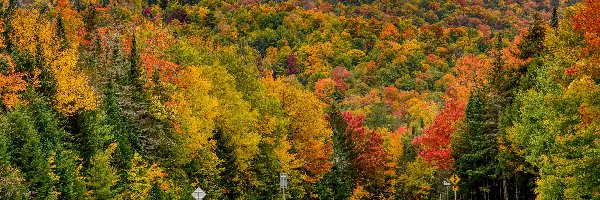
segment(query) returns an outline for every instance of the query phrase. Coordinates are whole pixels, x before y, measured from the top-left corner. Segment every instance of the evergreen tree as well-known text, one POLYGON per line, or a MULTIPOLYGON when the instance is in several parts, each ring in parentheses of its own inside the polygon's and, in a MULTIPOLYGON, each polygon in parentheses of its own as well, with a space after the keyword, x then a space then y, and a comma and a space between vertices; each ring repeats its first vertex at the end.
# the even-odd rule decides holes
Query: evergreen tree
POLYGON ((131 141, 132 136, 132 132, 126 122, 122 114, 122 110, 118 102, 116 91, 116 87, 112 79, 109 79, 105 87, 103 109, 107 110, 106 111, 107 117, 107 123, 113 127, 114 137, 118 145, 114 155, 115 159, 113 160, 120 169, 126 169, 131 165, 130 161, 132 160, 134 151, 132 142, 131 141))
POLYGON ((6 52, 11 52, 13 47, 13 43, 9 36, 12 30, 12 18, 17 8, 17 0, 9 0, 8 2, 8 6, 2 13, 4 29, 3 35, 5 48, 6 52))
POLYGON ((83 20, 85 27, 86 30, 85 37, 86 40, 92 40, 93 38, 93 34, 98 22, 97 21, 97 11, 95 5, 91 4, 87 6, 87 8, 83 14, 83 20))
POLYGON ((469 99, 466 110, 466 127, 459 134, 455 135, 453 142, 453 152, 456 159, 456 173, 460 176, 462 180, 460 184, 462 188, 468 188, 469 192, 463 193, 467 198, 486 199, 501 190, 500 185, 498 183, 499 173, 497 170, 498 163, 496 157, 498 153, 498 145, 496 142, 498 128, 495 113, 489 108, 495 106, 489 104, 484 97, 483 92, 479 91, 472 95, 469 99))
POLYGON ((35 197, 39 199, 52 198, 54 187, 54 182, 50 175, 51 173, 50 165, 46 156, 46 152, 42 150, 42 143, 38 132, 36 129, 35 121, 31 116, 31 112, 23 107, 19 107, 10 112, 4 117, 0 123, 0 127, 1 135, 5 135, 9 142, 8 149, 11 149, 11 163, 19 167, 19 170, 23 172, 24 176, 29 184, 28 190, 35 192, 35 197))
POLYGON ((129 57, 130 71, 129 76, 130 84, 135 88, 133 89, 137 92, 142 92, 144 81, 143 74, 141 66, 140 57, 137 47, 135 32, 134 32, 132 37, 131 46, 131 52, 129 57))
POLYGON ((166 9, 169 3, 169 1, 167 0, 160 0, 160 4, 159 5, 163 10, 166 9))
POLYGON ((236 177, 237 175, 236 170, 237 168, 235 160, 236 160, 234 151, 235 150, 230 143, 228 138, 224 135, 222 130, 216 130, 214 134, 214 138, 217 142, 216 149, 216 154, 221 161, 219 167, 224 169, 220 176, 221 180, 220 181, 224 190, 224 199, 231 200, 239 198, 241 196, 241 192, 236 187, 236 177))
POLYGON ((83 113, 77 116, 79 131, 78 129, 79 134, 75 139, 76 143, 80 145, 80 152, 83 159, 87 162, 94 156, 108 146, 108 143, 112 141, 114 138, 112 131, 113 131, 114 127, 108 124, 107 116, 102 109, 92 111, 83 113))
POLYGON ((79 157, 75 151, 63 149, 56 154, 55 166, 56 164, 55 173, 59 178, 56 185, 57 190, 60 194, 60 199, 84 199, 85 191, 85 185, 82 179, 83 176, 80 173, 80 169, 81 165, 78 161, 80 160, 79 157))
POLYGON ((553 9, 552 10, 552 14, 551 21, 550 23, 552 27, 556 29, 558 26, 559 21, 558 10, 559 5, 554 5, 553 9))
POLYGON ((518 45, 520 52, 518 56, 522 59, 527 59, 539 55, 544 49, 544 44, 543 44, 545 36, 545 22, 537 12, 533 17, 533 20, 530 25, 528 31, 524 36, 522 40, 518 45))
POLYGON ((26 199, 26 193, 27 189, 25 180, 20 170, 11 166, 11 159, 10 155, 9 142, 3 132, 0 132, 0 199, 6 199, 13 200, 26 199))
POLYGON ((60 50, 64 50, 68 48, 69 46, 69 44, 66 35, 66 31, 64 27, 63 16, 62 18, 62 13, 59 13, 57 18, 56 27, 56 31, 55 36, 60 45, 60 50))

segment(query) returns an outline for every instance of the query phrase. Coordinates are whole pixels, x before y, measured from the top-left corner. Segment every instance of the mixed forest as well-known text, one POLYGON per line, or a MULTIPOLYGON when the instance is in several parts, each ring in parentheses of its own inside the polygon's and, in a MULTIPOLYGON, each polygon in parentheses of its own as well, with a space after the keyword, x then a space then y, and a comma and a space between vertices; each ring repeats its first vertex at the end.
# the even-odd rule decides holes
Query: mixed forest
POLYGON ((198 186, 207 192, 206 199, 282 199, 278 174, 288 173, 287 199, 483 199, 511 200, 600 199, 600 0, 202 0, 4 0, 0 9, 0 199, 192 199, 191 194, 198 186), (456 175, 451 186, 443 184, 456 175))

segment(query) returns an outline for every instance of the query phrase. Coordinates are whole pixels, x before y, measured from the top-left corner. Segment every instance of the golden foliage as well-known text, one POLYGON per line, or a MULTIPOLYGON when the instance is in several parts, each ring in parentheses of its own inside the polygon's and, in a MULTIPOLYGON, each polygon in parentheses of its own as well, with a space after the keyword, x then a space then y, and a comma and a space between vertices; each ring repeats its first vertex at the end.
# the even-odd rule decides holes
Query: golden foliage
POLYGON ((270 95, 272 95, 282 102, 284 108, 291 120, 290 129, 292 131, 291 138, 291 144, 302 167, 301 168, 309 172, 305 179, 309 182, 313 182, 320 179, 330 168, 332 164, 329 158, 332 152, 332 148, 331 143, 327 141, 332 135, 331 129, 329 129, 327 121, 323 117, 323 103, 319 101, 317 97, 311 93, 293 85, 281 79, 274 80, 271 76, 267 76, 260 81, 268 88, 270 95))
POLYGON ((14 17, 12 21, 12 30, 9 36, 11 40, 21 53, 28 53, 31 55, 35 55, 36 47, 36 35, 38 26, 37 23, 39 16, 39 11, 35 10, 17 9, 15 13, 14 17))
POLYGON ((132 167, 127 171, 126 179, 127 183, 126 187, 124 191, 118 195, 116 199, 147 199, 149 196, 152 188, 156 185, 160 189, 164 191, 168 190, 172 186, 171 182, 165 180, 167 173, 162 170, 156 163, 152 164, 148 163, 144 161, 141 155, 136 152, 133 157, 132 163, 132 167))
POLYGON ((353 191, 351 197, 350 195, 350 200, 359 200, 367 198, 367 197, 371 194, 362 187, 364 186, 358 185, 353 191))
POLYGON ((62 53, 53 61, 49 65, 50 69, 52 72, 56 81, 56 93, 55 97, 57 109, 66 115, 72 115, 76 112, 82 109, 87 110, 92 110, 96 109, 98 103, 94 91, 93 87, 90 86, 86 75, 76 69, 76 64, 78 60, 76 50, 68 49, 62 53))
POLYGON ((177 75, 181 81, 177 84, 178 90, 171 94, 172 102, 168 102, 167 106, 173 109, 178 117, 177 121, 182 125, 182 134, 185 134, 186 149, 191 154, 195 153, 202 148, 211 149, 215 145, 209 143, 209 139, 213 136, 212 132, 215 126, 214 120, 218 114, 216 109, 218 105, 218 101, 213 97, 209 96, 209 92, 212 87, 211 81, 201 78, 201 72, 198 67, 187 67, 177 75))

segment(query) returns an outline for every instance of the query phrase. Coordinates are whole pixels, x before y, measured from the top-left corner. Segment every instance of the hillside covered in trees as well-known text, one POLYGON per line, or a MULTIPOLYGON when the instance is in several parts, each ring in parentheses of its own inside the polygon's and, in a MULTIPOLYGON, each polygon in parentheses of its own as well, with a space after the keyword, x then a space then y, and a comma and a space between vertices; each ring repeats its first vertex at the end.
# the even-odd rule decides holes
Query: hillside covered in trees
POLYGON ((3 0, 0 16, 0 199, 192 199, 191 194, 198 186, 207 192, 206 199, 282 199, 278 173, 288 173, 287 199, 516 199, 600 199, 600 0, 181 0, 3 0), (452 176, 460 177, 449 186, 443 184, 452 176))

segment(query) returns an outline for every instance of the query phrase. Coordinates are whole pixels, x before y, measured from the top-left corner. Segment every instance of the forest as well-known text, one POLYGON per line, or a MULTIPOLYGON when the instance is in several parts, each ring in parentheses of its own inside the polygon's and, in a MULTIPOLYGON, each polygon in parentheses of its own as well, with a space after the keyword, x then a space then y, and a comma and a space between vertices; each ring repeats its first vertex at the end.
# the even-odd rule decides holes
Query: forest
POLYGON ((279 173, 287 173, 288 181, 284 199, 417 200, 432 199, 489 200, 559 200, 600 199, 600 1, 596 0, 3 0, 0 6, 0 199, 194 199, 190 194, 198 187, 206 192, 206 199, 283 199, 279 173))

